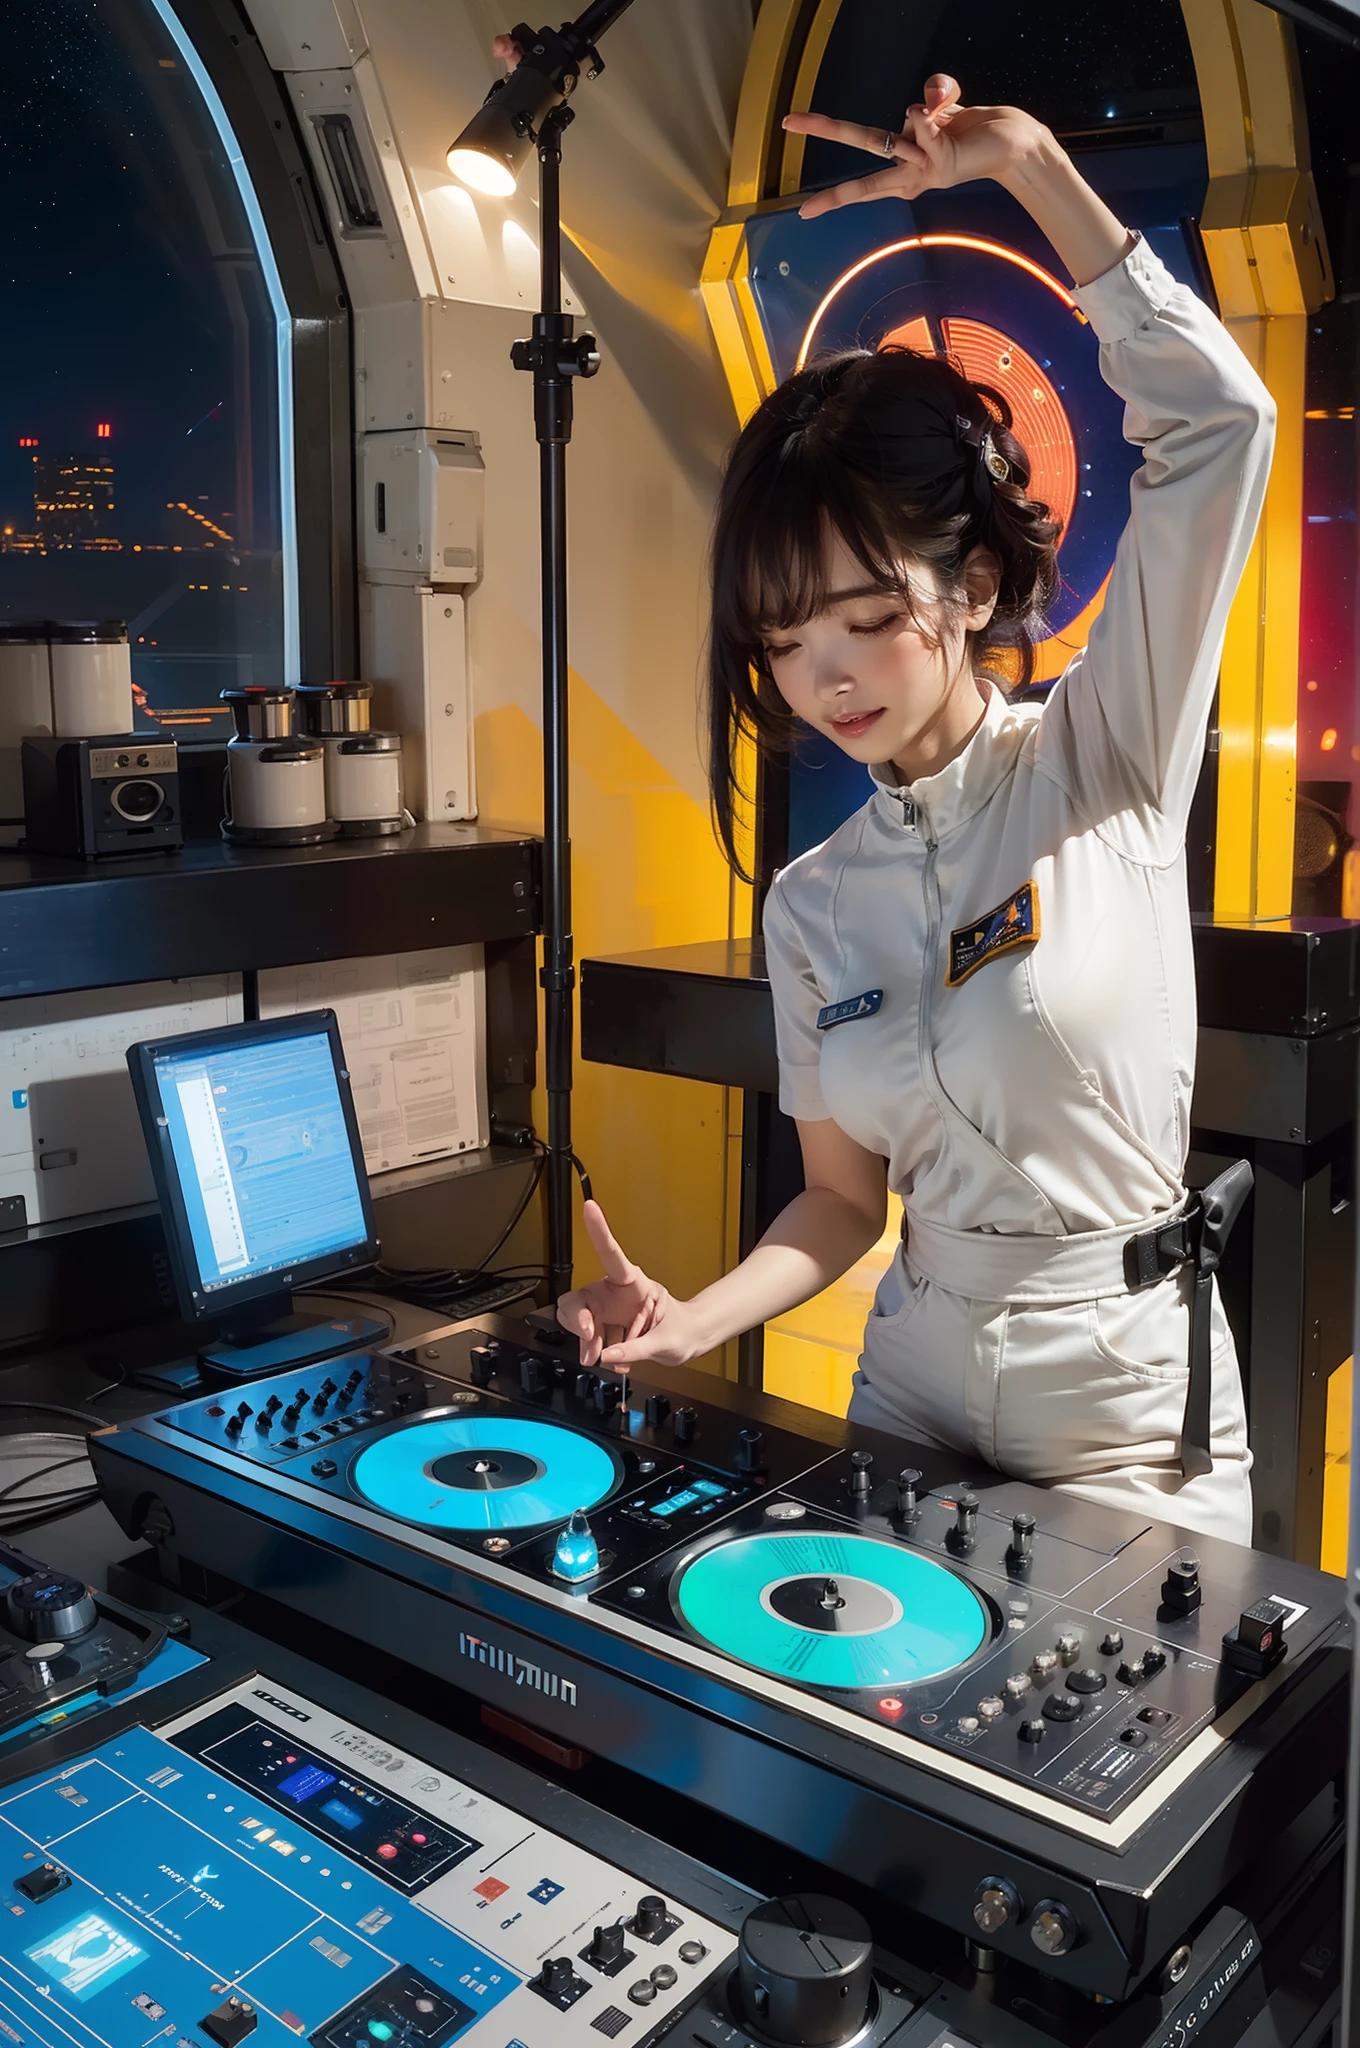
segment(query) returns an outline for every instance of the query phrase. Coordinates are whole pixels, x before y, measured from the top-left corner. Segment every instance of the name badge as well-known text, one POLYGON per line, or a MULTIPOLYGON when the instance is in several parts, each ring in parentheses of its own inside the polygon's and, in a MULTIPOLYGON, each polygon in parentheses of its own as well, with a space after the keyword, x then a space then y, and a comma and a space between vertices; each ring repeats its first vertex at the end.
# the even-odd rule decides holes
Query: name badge
POLYGON ((875 1015, 882 1008, 883 990, 871 990, 822 1008, 817 1017, 817 1029, 827 1030, 844 1023, 875 1015))
POLYGON ((951 931, 946 987, 958 987, 991 959, 1038 940, 1040 933, 1040 909, 1036 882, 1031 879, 1022 884, 1016 892, 993 910, 966 925, 951 931))

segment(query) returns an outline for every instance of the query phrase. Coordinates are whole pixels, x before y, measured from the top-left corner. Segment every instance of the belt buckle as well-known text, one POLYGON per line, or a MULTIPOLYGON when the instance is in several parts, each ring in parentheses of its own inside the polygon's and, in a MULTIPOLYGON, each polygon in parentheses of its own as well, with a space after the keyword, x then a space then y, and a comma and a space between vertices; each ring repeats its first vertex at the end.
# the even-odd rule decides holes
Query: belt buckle
POLYGON ((1182 1215, 1162 1225, 1140 1232, 1126 1241, 1124 1248, 1124 1266, 1126 1283, 1130 1291, 1137 1291, 1158 1282, 1194 1256, 1186 1218, 1182 1215))

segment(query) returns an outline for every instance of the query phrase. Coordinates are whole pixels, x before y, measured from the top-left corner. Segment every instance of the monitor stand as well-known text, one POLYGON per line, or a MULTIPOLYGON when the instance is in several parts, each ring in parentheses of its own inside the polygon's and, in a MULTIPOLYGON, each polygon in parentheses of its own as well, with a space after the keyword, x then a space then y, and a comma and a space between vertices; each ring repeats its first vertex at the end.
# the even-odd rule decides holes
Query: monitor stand
POLYGON ((390 1335, 390 1325, 359 1314, 330 1316, 297 1312, 292 1294, 286 1292, 259 1300, 224 1324, 217 1337, 198 1351, 199 1362, 213 1372, 234 1379, 252 1379, 286 1371, 371 1344, 390 1335))

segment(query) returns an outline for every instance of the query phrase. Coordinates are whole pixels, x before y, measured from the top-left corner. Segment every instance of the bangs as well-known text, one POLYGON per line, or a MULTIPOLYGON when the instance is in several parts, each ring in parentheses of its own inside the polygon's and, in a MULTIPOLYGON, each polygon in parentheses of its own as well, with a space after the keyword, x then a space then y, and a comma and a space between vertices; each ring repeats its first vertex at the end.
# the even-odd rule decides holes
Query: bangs
POLYGON ((911 515, 907 507, 896 508, 892 519, 870 483, 842 462, 820 460, 820 453, 803 440, 748 477, 747 502, 730 524, 736 555, 729 587, 732 605, 730 624, 736 637, 756 653, 771 632, 795 629, 826 610, 832 591, 830 573, 836 540, 840 540, 863 571, 865 582, 910 602, 901 544, 893 529, 911 515))

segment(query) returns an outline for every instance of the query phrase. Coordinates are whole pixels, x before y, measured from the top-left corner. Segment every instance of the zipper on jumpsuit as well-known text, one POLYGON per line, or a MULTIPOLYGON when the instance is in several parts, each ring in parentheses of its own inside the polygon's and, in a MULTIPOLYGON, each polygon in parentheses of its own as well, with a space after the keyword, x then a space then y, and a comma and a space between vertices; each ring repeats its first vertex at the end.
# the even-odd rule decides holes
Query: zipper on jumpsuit
MULTIPOLYGON (((943 1091, 937 1077, 930 1034, 942 922, 937 866, 939 841, 928 812, 923 806, 904 795, 902 799, 904 828, 916 830, 925 850, 921 880, 927 921, 918 1012, 918 1068, 920 1080, 947 1129, 943 1091)), ((969 1378, 974 1378, 981 1360, 964 1361, 963 1404, 975 1447, 988 1462, 995 1463, 996 1408, 1004 1331, 1008 1318, 1002 1310, 1000 1329, 990 1333, 988 1346, 991 1384, 984 1414, 976 1413, 976 1399, 970 1399, 969 1378)), ((976 1341, 971 1304, 969 1308, 969 1349, 976 1341)))

